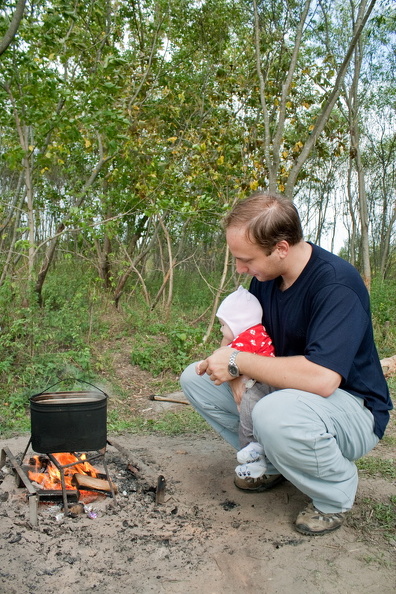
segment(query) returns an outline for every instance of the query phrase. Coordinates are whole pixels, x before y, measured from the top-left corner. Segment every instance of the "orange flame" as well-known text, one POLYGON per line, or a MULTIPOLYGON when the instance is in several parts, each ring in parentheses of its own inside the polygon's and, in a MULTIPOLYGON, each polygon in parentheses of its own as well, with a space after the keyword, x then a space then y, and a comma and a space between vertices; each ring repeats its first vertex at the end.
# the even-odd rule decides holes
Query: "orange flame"
MULTIPOLYGON (((66 489, 74 489, 72 482, 73 475, 76 473, 83 474, 93 477, 99 476, 96 470, 86 459, 86 455, 82 454, 78 459, 74 454, 65 453, 57 453, 52 454, 62 467, 72 463, 74 465, 63 469, 66 489)), ((62 489, 61 479, 61 475, 57 467, 50 461, 46 466, 45 471, 42 471, 42 457, 38 456, 33 456, 29 462, 34 464, 38 471, 28 471, 28 475, 29 479, 40 485, 41 488, 47 490, 58 490, 62 489)))

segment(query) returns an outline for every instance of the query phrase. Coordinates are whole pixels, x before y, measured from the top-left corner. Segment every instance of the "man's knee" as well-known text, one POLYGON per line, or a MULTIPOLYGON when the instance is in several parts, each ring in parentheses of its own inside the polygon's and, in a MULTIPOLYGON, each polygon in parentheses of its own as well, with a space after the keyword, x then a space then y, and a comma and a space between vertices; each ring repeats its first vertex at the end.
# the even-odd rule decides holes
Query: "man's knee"
POLYGON ((187 386, 194 382, 195 382, 196 378, 199 377, 196 373, 195 368, 196 363, 192 363, 183 371, 180 377, 180 383, 182 387, 187 386))
POLYGON ((202 389, 206 379, 196 373, 196 365, 197 364, 193 363, 186 368, 182 373, 180 377, 180 384, 183 391, 188 400, 195 406, 197 403, 197 399, 200 400, 202 396, 202 389))
POLYGON ((278 450, 283 448, 287 448, 289 440, 295 436, 299 416, 295 410, 299 405, 296 391, 290 390, 279 390, 272 393, 261 399, 255 406, 252 413, 252 417, 254 433, 260 442, 270 444, 278 450))
POLYGON ((282 391, 276 391, 259 400, 253 409, 252 418, 255 425, 262 427, 263 430, 268 430, 272 427, 277 426, 281 419, 282 405, 281 406, 282 396, 282 391))

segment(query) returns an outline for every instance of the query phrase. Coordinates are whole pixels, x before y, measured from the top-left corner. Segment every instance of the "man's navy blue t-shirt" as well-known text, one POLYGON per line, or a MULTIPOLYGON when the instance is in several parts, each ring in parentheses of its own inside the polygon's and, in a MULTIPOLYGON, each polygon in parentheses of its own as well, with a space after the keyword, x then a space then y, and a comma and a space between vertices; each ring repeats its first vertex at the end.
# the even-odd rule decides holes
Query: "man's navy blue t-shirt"
POLYGON ((271 281, 261 282, 253 278, 249 289, 259 300, 263 308, 263 323, 273 342, 276 356, 282 357, 304 355, 308 360, 334 371, 343 376, 340 388, 363 399, 366 407, 371 411, 375 420, 374 431, 378 438, 382 437, 389 419, 389 411, 392 407, 387 384, 385 380, 374 341, 368 292, 358 272, 351 264, 319 247, 312 244, 311 258, 297 280, 285 291, 280 290, 281 276, 271 281))

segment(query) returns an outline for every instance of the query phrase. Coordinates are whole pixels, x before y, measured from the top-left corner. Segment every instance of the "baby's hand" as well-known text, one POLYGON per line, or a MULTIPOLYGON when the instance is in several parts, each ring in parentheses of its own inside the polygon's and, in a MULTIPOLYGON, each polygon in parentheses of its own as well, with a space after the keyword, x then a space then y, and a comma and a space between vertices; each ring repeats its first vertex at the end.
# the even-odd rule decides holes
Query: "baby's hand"
POLYGON ((198 375, 202 375, 205 373, 208 366, 207 362, 204 359, 196 364, 195 370, 198 375))
POLYGON ((243 395, 245 392, 246 388, 243 380, 243 376, 240 376, 229 382, 234 398, 235 401, 238 407, 241 403, 243 395))

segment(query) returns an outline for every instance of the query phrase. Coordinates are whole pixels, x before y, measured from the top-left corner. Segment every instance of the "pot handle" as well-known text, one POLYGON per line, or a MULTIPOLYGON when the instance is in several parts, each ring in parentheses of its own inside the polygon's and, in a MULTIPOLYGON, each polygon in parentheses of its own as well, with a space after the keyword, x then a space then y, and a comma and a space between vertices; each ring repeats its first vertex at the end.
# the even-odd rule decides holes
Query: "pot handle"
POLYGON ((103 390, 93 384, 81 379, 71 378, 65 378, 61 380, 60 380, 49 386, 39 393, 38 394, 34 394, 32 397, 41 395, 45 393, 46 391, 63 382, 68 380, 69 379, 78 382, 84 383, 91 386, 92 387, 101 392, 106 396, 108 396, 103 390))

